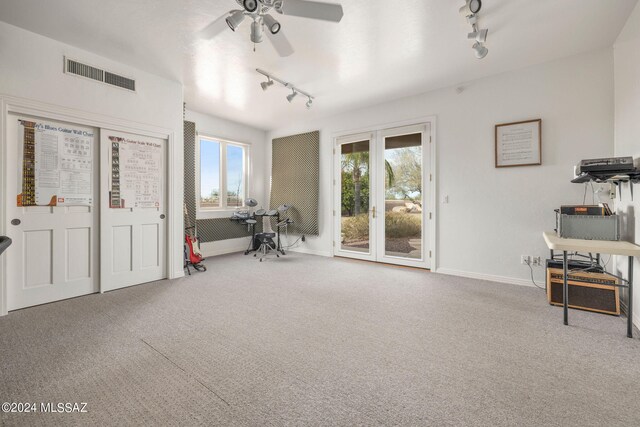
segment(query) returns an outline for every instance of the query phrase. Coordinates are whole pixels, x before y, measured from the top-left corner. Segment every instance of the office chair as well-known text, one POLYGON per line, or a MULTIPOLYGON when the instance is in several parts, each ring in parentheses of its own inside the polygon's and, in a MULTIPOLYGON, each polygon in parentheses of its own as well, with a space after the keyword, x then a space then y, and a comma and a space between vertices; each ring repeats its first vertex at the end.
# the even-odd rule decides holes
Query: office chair
POLYGON ((5 236, 0 236, 0 256, 12 243, 12 241, 9 237, 5 236))

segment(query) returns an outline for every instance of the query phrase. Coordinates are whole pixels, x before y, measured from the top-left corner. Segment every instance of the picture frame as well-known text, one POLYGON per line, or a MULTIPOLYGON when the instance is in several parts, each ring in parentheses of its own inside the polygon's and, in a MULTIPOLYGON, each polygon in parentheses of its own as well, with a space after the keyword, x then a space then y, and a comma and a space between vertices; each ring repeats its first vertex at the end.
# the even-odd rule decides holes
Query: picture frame
POLYGON ((537 166, 542 164, 542 119, 529 120, 495 125, 495 168, 501 168, 523 166, 537 166))

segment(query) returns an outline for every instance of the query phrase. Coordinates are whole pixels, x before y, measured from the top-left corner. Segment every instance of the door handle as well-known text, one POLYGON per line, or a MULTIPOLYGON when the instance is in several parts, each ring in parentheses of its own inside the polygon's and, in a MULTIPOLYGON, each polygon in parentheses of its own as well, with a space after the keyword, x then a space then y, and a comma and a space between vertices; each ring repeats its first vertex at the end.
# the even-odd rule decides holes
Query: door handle
POLYGON ((165 214, 161 214, 160 217, 160 219, 165 219, 166 218, 165 214))
POLYGON ((17 219, 12 219, 11 222, 12 225, 17 226, 21 224, 21 220, 16 218, 17 219))
POLYGON ((372 218, 375 219, 376 217, 376 207, 374 206, 371 210, 370 212, 372 213, 372 218))

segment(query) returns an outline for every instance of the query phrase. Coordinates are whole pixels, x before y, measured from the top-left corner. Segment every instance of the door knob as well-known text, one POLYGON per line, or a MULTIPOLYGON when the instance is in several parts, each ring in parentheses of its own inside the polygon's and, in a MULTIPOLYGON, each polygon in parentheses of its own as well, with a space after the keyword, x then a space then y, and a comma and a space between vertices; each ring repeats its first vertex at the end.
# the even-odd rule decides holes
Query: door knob
POLYGON ((21 220, 16 218, 17 219, 12 219, 11 222, 12 225, 17 226, 21 224, 21 220))
POLYGON ((160 217, 160 219, 165 219, 166 215, 165 217, 165 214, 161 214, 160 217))

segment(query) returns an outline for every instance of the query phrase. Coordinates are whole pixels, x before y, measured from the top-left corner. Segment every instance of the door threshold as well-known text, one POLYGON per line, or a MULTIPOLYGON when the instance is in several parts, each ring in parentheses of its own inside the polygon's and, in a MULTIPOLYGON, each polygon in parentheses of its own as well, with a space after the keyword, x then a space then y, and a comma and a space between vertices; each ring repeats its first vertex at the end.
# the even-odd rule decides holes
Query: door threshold
POLYGON ((378 265, 394 267, 398 268, 415 270, 423 272, 431 272, 431 268, 425 268, 401 265, 390 263, 374 261, 357 259, 353 258, 334 255, 333 258, 340 258, 341 260, 345 260, 355 262, 374 264, 378 265))

